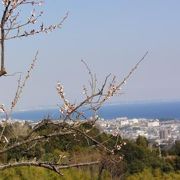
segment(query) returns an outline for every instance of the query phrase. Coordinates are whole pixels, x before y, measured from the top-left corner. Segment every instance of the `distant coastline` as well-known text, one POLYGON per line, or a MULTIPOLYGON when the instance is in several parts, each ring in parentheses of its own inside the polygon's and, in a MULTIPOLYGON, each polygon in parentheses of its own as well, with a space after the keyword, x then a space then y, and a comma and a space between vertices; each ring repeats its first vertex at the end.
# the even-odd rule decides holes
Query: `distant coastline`
MULTIPOLYGON (((162 101, 158 102, 141 102, 135 103, 137 102, 127 103, 123 103, 107 104, 100 109, 99 114, 99 116, 105 119, 114 119, 119 117, 136 118, 156 119, 163 120, 176 120, 180 119, 180 101, 168 101, 170 102, 165 101, 162 101)), ((58 119, 60 115, 60 114, 57 107, 42 107, 40 108, 32 109, 14 112, 13 114, 13 118, 23 120, 31 120, 35 121, 44 119, 45 118, 49 117, 53 119, 58 119)), ((88 117, 91 114, 87 114, 88 117)))

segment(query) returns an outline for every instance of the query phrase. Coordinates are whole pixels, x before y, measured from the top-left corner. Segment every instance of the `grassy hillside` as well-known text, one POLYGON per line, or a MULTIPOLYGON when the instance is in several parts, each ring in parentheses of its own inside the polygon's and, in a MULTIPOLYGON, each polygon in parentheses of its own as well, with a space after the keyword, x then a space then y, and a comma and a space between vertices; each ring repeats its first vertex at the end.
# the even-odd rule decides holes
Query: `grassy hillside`
MULTIPOLYGON (((110 149, 114 149, 113 154, 107 152, 100 148, 93 142, 78 134, 75 136, 72 134, 64 136, 59 136, 37 143, 32 143, 21 146, 0 155, 0 163, 8 163, 30 161, 57 163, 64 165, 96 161, 100 161, 100 164, 86 167, 73 168, 60 171, 64 176, 60 176, 54 172, 43 168, 31 167, 10 168, 2 171, 0 171, 0 180, 15 180, 32 180, 53 180, 51 179, 77 180, 81 179, 88 180, 96 180, 99 176, 101 180, 115 179, 122 179, 133 180, 146 178, 146 180, 157 179, 180 179, 180 143, 176 142, 170 149, 162 151, 163 158, 159 158, 159 151, 157 146, 148 147, 148 142, 146 138, 139 136, 136 141, 122 140, 119 136, 118 138, 114 136, 100 132, 95 126, 87 133, 110 149), (117 149, 116 146, 125 141, 125 145, 117 149)), ((9 145, 13 144, 16 141, 22 140, 27 137, 23 135, 31 130, 31 126, 26 123, 23 128, 16 123, 9 125, 6 129, 5 134, 10 140, 9 145), (15 136, 11 134, 17 134, 15 136)), ((32 134, 32 136, 41 136, 55 131, 57 128, 51 125, 46 125, 32 134)), ((90 125, 86 124, 80 129, 85 129, 90 125)), ((3 147, 3 142, 0 146, 3 147)))

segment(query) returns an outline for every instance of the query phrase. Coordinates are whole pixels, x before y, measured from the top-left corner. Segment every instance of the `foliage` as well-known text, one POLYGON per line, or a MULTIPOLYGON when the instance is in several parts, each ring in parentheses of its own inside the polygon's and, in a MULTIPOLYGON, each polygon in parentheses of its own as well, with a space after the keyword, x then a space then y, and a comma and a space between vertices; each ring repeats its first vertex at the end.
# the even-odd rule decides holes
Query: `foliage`
MULTIPOLYGON (((16 179, 20 178, 25 179, 31 176, 27 174, 32 171, 32 174, 38 174, 39 178, 48 179, 49 175, 47 174, 52 174, 50 178, 59 179, 57 178, 64 179, 81 179, 85 178, 89 180, 92 176, 95 179, 99 177, 99 173, 104 179, 109 178, 125 177, 130 179, 134 179, 144 177, 151 179, 155 178, 155 179, 167 177, 170 178, 175 178, 179 177, 180 159, 178 155, 160 158, 156 146, 151 149, 148 147, 147 140, 143 137, 138 137, 136 141, 124 140, 117 136, 113 136, 102 132, 95 126, 88 123, 84 123, 78 128, 82 131, 88 131, 87 134, 97 140, 104 143, 104 146, 114 150, 112 154, 101 150, 101 148, 96 149, 97 144, 78 133, 74 137, 74 134, 70 134, 65 136, 57 136, 38 143, 33 143, 25 144, 9 151, 1 155, 1 160, 3 163, 29 161, 38 161, 56 163, 60 163, 64 165, 71 163, 96 161, 97 159, 101 160, 101 164, 88 167, 82 168, 74 168, 66 170, 61 170, 65 176, 60 178, 60 177, 50 171, 40 168, 24 167, 18 168, 12 168, 9 170, 5 170, 1 172, 3 178, 12 176, 16 179), (119 144, 124 144, 117 149, 114 149, 119 144)), ((8 132, 10 132, 14 129, 19 129, 19 127, 29 132, 32 131, 32 127, 28 123, 22 124, 15 123, 7 125, 6 134, 12 144, 17 141, 17 137, 11 133, 8 137, 8 132)), ((47 120, 45 125, 35 130, 31 136, 42 136, 55 131, 57 127, 53 124, 48 124, 47 120)), ((28 136, 19 136, 20 139, 26 139, 28 136)))
POLYGON ((170 180, 179 180, 180 178, 180 172, 173 172, 166 174, 168 173, 164 173, 159 169, 155 169, 153 170, 149 169, 145 169, 141 172, 133 175, 131 175, 128 177, 126 177, 126 180, 140 180, 144 179, 149 180, 160 180, 164 179, 165 180, 165 179, 170 180))
POLYGON ((140 146, 147 147, 148 145, 148 141, 145 137, 141 136, 137 136, 139 137, 136 139, 136 144, 140 146))

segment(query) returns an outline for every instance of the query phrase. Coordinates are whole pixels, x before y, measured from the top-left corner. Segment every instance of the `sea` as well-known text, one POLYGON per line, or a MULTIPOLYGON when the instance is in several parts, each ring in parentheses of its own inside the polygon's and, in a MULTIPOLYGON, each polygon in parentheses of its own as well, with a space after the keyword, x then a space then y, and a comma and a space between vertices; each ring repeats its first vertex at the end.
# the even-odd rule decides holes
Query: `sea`
MULTIPOLYGON (((98 115, 99 117, 104 119, 109 120, 121 117, 126 117, 130 119, 135 118, 155 119, 164 120, 180 120, 180 101, 172 101, 170 102, 142 102, 122 103, 106 104, 99 110, 98 115)), ((45 119, 45 118, 58 119, 60 118, 60 113, 58 107, 41 107, 39 108, 26 110, 22 110, 14 112, 12 116, 13 119, 23 120, 38 121, 45 119)), ((91 116, 91 114, 87 112, 86 116, 91 116)))

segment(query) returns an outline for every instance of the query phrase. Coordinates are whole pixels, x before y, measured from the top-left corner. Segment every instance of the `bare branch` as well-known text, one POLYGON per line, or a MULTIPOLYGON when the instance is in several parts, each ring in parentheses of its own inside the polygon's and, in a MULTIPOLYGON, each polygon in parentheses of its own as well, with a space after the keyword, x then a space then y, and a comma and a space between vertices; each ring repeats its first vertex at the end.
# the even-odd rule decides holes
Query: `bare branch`
POLYGON ((102 148, 106 151, 110 153, 112 153, 112 150, 111 150, 95 139, 86 133, 82 131, 81 130, 76 128, 71 127, 69 128, 77 132, 85 137, 86 137, 96 144, 98 147, 102 148))
POLYGON ((139 66, 144 59, 145 59, 148 54, 148 50, 144 55, 138 62, 131 70, 129 73, 117 87, 119 88, 126 83, 126 82, 131 76, 134 72, 139 66))
POLYGON ((83 167, 87 167, 96 165, 100 164, 100 161, 95 161, 93 162, 79 163, 66 165, 56 164, 44 162, 22 162, 12 163, 4 165, 0 165, 0 170, 3 170, 15 167, 29 166, 34 167, 32 166, 36 167, 40 167, 51 170, 60 175, 64 175, 61 173, 60 174, 60 170, 65 169, 76 168, 83 167))
POLYGON ((1 20, 0 28, 1 30, 0 38, 1 54, 1 60, 0 77, 6 75, 7 73, 5 67, 5 54, 4 56, 5 48, 5 41, 8 40, 25 37, 32 36, 36 34, 52 32, 56 29, 58 29, 62 28, 63 22, 67 19, 68 15, 68 13, 61 19, 59 23, 53 24, 55 25, 51 24, 49 26, 45 26, 43 22, 42 23, 38 25, 37 23, 39 19, 42 15, 44 11, 40 11, 36 16, 36 11, 35 6, 40 6, 45 1, 41 0, 28 0, 30 1, 24 0, 2 0, 3 6, 4 4, 3 14, 1 20), (31 14, 28 18, 24 20, 24 18, 21 12, 21 8, 22 9, 24 5, 28 5, 32 6, 32 10, 33 9, 31 14), (25 21, 21 23, 21 20, 25 21))
POLYGON ((25 77, 23 81, 21 83, 21 75, 18 81, 18 84, 14 99, 13 100, 11 104, 11 114, 13 110, 13 109, 16 105, 18 101, 19 100, 21 95, 23 91, 23 89, 25 86, 27 81, 30 77, 31 73, 34 68, 36 61, 37 61, 38 51, 37 51, 32 63, 30 66, 30 68, 29 68, 25 77))
POLYGON ((41 141, 45 139, 47 139, 58 136, 61 136, 73 134, 75 132, 66 131, 68 132, 62 132, 54 133, 47 135, 40 136, 26 140, 24 140, 20 142, 18 142, 2 150, 0 150, 0 154, 2 154, 6 152, 21 146, 25 144, 27 144, 33 142, 37 142, 41 141))

